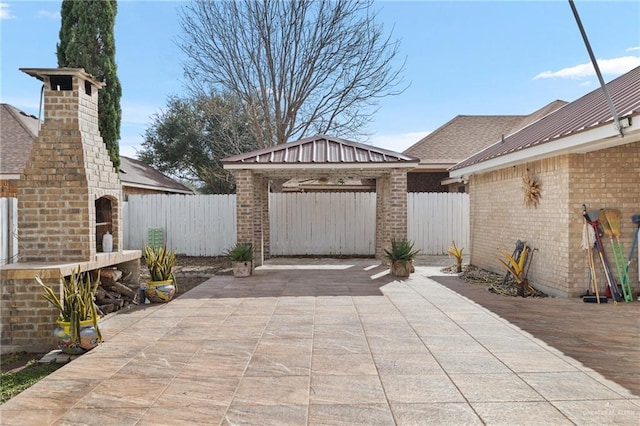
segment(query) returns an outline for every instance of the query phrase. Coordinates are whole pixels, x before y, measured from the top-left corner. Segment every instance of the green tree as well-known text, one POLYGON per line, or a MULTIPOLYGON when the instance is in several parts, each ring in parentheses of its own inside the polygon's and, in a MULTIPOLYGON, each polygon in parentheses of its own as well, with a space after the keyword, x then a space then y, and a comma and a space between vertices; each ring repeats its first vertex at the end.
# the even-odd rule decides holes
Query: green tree
POLYGON ((241 104, 236 97, 230 94, 209 94, 199 93, 183 97, 171 96, 168 101, 166 109, 154 115, 150 127, 146 130, 141 150, 138 155, 139 159, 160 171, 191 183, 204 193, 233 193, 235 189, 235 181, 232 174, 223 168, 221 160, 227 157, 257 149, 258 145, 252 133, 241 104))
POLYGON ((181 14, 182 37, 181 46, 187 57, 185 71, 193 86, 212 86, 220 90, 230 91, 241 100, 253 132, 261 148, 316 134, 338 134, 343 137, 356 137, 365 134, 364 126, 371 118, 381 97, 398 93, 403 65, 395 61, 400 44, 386 35, 381 24, 377 23, 372 0, 242 0, 226 1, 194 0, 183 7, 181 14))
POLYGON ((86 0, 82 1, 68 0, 63 0, 61 8, 61 26, 57 48, 58 67, 81 68, 106 84, 100 92, 98 99, 99 117, 99 129, 114 166, 118 169, 120 163, 119 156, 119 147, 121 116, 120 100, 122 92, 121 87, 117 74, 117 68, 115 60, 115 47, 114 28, 117 11, 117 4, 115 0, 86 0))

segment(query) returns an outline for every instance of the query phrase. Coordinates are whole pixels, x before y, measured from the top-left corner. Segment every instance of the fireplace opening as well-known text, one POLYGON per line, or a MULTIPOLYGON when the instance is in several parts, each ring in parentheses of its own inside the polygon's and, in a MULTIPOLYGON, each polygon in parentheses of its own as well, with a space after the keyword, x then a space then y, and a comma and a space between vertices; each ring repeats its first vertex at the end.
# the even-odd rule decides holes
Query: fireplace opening
POLYGON ((98 252, 111 251, 108 247, 103 246, 104 238, 105 234, 109 233, 112 236, 114 232, 113 225, 113 205, 112 200, 107 197, 100 197, 95 201, 96 221, 96 251, 98 252))

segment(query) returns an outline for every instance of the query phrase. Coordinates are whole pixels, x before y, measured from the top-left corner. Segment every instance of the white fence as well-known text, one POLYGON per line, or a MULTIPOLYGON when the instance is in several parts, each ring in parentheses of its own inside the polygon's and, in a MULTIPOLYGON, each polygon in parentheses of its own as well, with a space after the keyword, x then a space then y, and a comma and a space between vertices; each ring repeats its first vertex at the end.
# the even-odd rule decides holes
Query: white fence
POLYGON ((12 263, 15 258, 17 258, 18 250, 17 219, 17 198, 0 198, 0 265, 12 263))
MULTIPOLYGON (((375 215, 376 193, 296 193, 292 194, 270 194, 270 222, 271 254, 276 255, 373 255, 375 251, 375 215)), ((124 222, 125 248, 140 249, 146 241, 148 228, 163 228, 167 245, 178 253, 196 256, 209 256, 220 255, 236 241, 235 195, 140 195, 130 197, 124 208, 124 222)), ((448 193, 408 193, 408 237, 425 254, 446 254, 447 248, 455 240, 459 247, 469 247, 469 207, 468 194, 448 193)))
POLYGON ((125 249, 141 249, 147 242, 148 228, 162 228, 164 233, 164 240, 170 248, 180 254, 195 256, 214 256, 223 254, 236 241, 236 208, 235 195, 130 195, 128 201, 123 205, 124 243, 125 249))
POLYGON ((414 241, 416 247, 420 248, 423 253, 436 255, 445 254, 455 240, 457 247, 470 249, 469 210, 469 196, 465 193, 408 193, 407 207, 408 213, 407 233, 410 240, 414 241))
POLYGON ((375 214, 376 202, 375 193, 335 193, 278 193, 270 194, 270 221, 271 255, 375 255, 375 214))

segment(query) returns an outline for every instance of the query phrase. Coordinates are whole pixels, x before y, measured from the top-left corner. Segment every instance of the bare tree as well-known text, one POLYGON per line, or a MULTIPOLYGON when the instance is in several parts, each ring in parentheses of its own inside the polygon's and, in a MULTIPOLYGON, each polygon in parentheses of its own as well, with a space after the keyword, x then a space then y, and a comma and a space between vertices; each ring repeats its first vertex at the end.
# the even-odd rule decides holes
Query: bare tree
POLYGON ((261 148, 316 134, 339 134, 347 138, 364 134, 364 127, 371 119, 380 98, 399 93, 403 64, 393 67, 400 43, 384 33, 383 26, 377 23, 372 1, 336 0, 256 0, 214 1, 196 0, 181 9, 181 24, 183 31, 181 46, 188 58, 185 64, 186 75, 194 86, 207 85, 232 92, 242 101, 253 132, 261 148))

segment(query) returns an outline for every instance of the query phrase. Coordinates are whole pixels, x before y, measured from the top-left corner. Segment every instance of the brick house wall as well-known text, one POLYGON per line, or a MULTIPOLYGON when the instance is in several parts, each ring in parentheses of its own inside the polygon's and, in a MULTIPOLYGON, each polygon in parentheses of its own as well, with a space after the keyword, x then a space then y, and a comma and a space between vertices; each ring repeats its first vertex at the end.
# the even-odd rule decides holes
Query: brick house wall
MULTIPOLYGON (((640 180, 640 141, 617 147, 585 154, 570 154, 519 165, 472 176, 470 180, 471 232, 471 263, 482 268, 503 274, 504 270, 497 260, 498 248, 511 253, 518 238, 539 249, 534 255, 529 274, 530 281, 535 287, 552 295, 573 297, 584 293, 588 282, 588 270, 587 255, 581 248, 583 220, 582 215, 582 203, 586 204, 588 209, 616 208, 622 211, 621 242, 628 256, 633 236, 634 227, 630 220, 631 215, 640 211, 640 192, 637 187, 640 180), (523 206, 522 179, 528 169, 537 176, 542 184, 542 199, 537 208, 523 206)), ((604 289, 606 284, 601 265, 596 258, 599 288, 604 289)), ((630 269, 632 287, 638 288, 636 260, 630 269)), ((614 265, 609 243, 607 238, 605 244, 612 267, 614 265)))
POLYGON ((4 179, 0 181, 0 198, 9 197, 13 198, 17 197, 17 181, 15 180, 4 179))
POLYGON ((449 192, 449 188, 441 184, 441 182, 449 177, 449 172, 409 172, 407 175, 407 192, 449 192))

